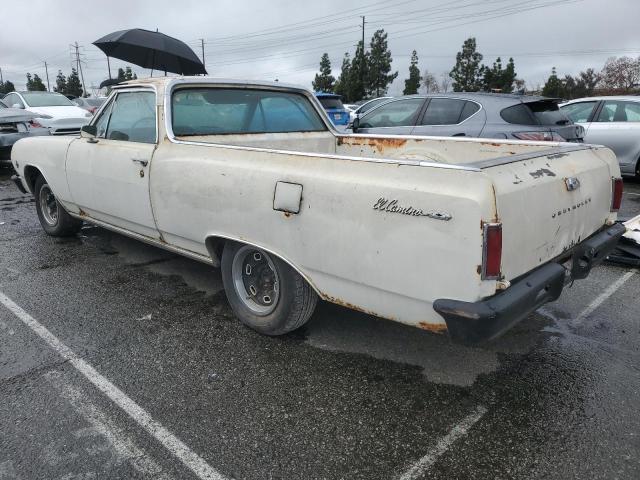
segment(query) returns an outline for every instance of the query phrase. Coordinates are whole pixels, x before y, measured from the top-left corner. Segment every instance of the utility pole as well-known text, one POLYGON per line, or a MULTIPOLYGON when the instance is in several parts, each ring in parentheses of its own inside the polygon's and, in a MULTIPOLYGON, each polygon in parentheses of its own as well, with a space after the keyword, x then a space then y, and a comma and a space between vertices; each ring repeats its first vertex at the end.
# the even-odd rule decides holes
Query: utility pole
POLYGON ((50 89, 50 85, 48 71, 48 66, 46 61, 44 61, 46 75, 47 83, 47 91, 51 91, 50 89))
POLYGON ((81 79, 83 87, 83 94, 86 94, 86 90, 85 83, 82 70, 81 65, 79 50, 79 46, 77 42, 77 40, 73 46, 75 48, 77 69, 80 74, 81 79))
POLYGON ((364 91, 365 99, 366 97, 365 74, 365 23, 366 25, 365 19, 365 15, 361 16, 362 20, 362 56, 361 61, 362 63, 360 67, 361 71, 361 78, 362 86, 364 91))
POLYGON ((0 66, 0 84, 3 84, 4 83, 3 79, 2 70, 0 66))
POLYGON ((203 68, 205 65, 205 57, 204 40, 202 39, 200 39, 202 52, 202 58, 203 68))

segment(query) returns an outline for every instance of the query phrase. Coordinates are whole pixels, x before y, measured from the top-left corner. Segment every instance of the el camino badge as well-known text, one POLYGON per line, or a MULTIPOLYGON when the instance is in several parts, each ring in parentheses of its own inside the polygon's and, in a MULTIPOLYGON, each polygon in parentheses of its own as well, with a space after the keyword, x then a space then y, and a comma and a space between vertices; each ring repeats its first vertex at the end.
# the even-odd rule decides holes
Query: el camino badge
POLYGON ((442 212, 426 212, 421 209, 414 208, 413 206, 400 206, 397 199, 390 200, 386 198, 379 198, 373 206, 373 209, 383 212, 391 213, 395 213, 412 216, 421 217, 427 217, 439 220, 448 221, 453 218, 450 214, 442 212))

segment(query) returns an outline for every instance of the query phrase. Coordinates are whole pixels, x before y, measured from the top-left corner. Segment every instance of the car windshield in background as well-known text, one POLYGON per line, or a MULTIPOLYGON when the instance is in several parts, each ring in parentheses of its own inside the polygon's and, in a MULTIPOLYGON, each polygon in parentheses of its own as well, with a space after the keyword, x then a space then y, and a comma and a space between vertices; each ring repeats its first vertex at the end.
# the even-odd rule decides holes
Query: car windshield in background
POLYGON ((557 103, 546 101, 539 101, 515 105, 503 109, 500 113, 501 117, 508 123, 523 125, 564 125, 571 122, 567 116, 560 110, 557 103))
POLYGON ((104 103, 105 99, 104 99, 85 98, 84 101, 88 106, 95 107, 99 107, 104 103))
POLYGON ((344 106, 340 98, 332 97, 318 97, 319 100, 322 105, 325 109, 337 109, 344 110, 344 106))
POLYGON ((328 129, 310 102, 302 95, 293 93, 272 91, 243 89, 201 88, 191 88, 176 90, 172 97, 172 122, 174 134, 178 136, 199 135, 294 132, 324 131, 328 129))
POLYGON ((8 108, 7 104, 6 106, 1 100, 0 102, 0 108, 8 108))
POLYGON ((28 106, 33 107, 60 106, 77 106, 63 95, 55 93, 45 92, 26 92, 21 94, 28 106))
POLYGON ((359 114, 362 114, 374 107, 385 101, 390 100, 390 98, 385 97, 372 100, 364 104, 357 110, 359 114))

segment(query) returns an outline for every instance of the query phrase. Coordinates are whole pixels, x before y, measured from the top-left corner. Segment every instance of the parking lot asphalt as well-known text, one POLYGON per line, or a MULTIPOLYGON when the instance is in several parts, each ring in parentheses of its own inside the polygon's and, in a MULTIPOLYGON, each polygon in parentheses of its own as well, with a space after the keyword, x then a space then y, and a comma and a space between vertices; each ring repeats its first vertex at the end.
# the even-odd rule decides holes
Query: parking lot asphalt
MULTIPOLYGON (((640 479, 640 275, 633 270, 605 264, 500 339, 476 349, 455 345, 443 337, 323 303, 303 330, 278 338, 265 337, 243 327, 234 317, 225 299, 218 270, 88 225, 77 238, 57 239, 46 236, 39 226, 32 199, 16 190, 5 172, 0 172, 0 301, 0 428, 0 479, 54 479, 67 480, 139 478, 188 479, 475 479, 566 478, 640 479)), ((640 182, 626 182, 622 216, 640 214, 640 182)))

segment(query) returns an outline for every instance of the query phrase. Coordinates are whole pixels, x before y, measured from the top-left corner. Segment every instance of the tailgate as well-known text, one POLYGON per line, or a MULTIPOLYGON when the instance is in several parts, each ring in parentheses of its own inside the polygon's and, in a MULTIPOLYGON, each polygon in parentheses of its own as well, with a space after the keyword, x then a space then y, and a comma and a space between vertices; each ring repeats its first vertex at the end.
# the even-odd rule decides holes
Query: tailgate
POLYGON ((503 238, 502 257, 502 273, 507 280, 511 280, 564 253, 615 219, 615 214, 611 214, 612 177, 620 177, 615 155, 607 149, 582 146, 552 148, 545 154, 516 155, 508 159, 502 159, 483 166, 484 172, 490 176, 494 183, 498 221, 502 223, 503 238))

